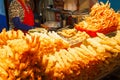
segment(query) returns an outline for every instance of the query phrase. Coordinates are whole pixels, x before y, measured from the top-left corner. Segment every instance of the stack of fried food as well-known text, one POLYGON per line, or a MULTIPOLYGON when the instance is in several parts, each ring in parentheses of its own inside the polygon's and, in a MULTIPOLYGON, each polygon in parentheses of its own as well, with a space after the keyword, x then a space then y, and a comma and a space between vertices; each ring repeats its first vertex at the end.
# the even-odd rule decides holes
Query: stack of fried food
POLYGON ((89 16, 86 17, 83 21, 78 23, 78 24, 75 25, 78 26, 79 26, 84 29, 89 30, 95 31, 103 29, 101 30, 103 30, 107 28, 117 27, 118 25, 118 20, 117 13, 111 8, 110 7, 110 3, 108 2, 105 4, 102 2, 98 3, 97 3, 94 5, 93 6, 91 9, 91 13, 90 11, 89 16))
POLYGON ((89 38, 83 43, 78 47, 71 48, 65 49, 61 49, 61 50, 54 53, 53 55, 49 54, 44 56, 42 62, 43 66, 44 65, 46 77, 45 80, 94 80, 106 74, 111 72, 119 66, 120 68, 120 40, 119 42, 120 36, 120 31, 118 31, 114 37, 109 37, 101 33, 97 33, 98 37, 93 38, 89 38))
POLYGON ((13 30, 7 31, 4 29, 3 30, 0 34, 0 80, 41 80, 41 77, 43 73, 41 67, 42 67, 41 63, 43 55, 48 54, 52 54, 58 51, 62 48, 68 48, 69 46, 69 44, 55 33, 53 32, 52 32, 47 35, 48 34, 34 35, 27 35, 29 34, 23 35, 25 34, 21 31, 20 30, 16 31, 13 30))
POLYGON ((72 47, 79 46, 83 41, 90 37, 86 32, 77 31, 74 27, 73 29, 63 29, 57 32, 59 35, 69 42, 71 48, 72 47))
POLYGON ((87 38, 80 46, 74 47, 71 48, 68 42, 62 38, 56 33, 54 31, 46 33, 34 33, 29 35, 29 34, 24 35, 24 33, 19 30, 17 31, 12 30, 8 31, 4 29, 0 34, 0 80, 70 80, 93 80, 103 74, 109 72, 115 68, 120 65, 119 63, 120 61, 120 31, 117 31, 116 35, 113 37, 108 37, 101 33, 98 33, 98 37, 91 38, 87 38))
POLYGON ((67 29, 64 29, 57 31, 57 33, 65 38, 70 38, 77 34, 77 30, 73 28, 74 29, 65 28, 67 29))
POLYGON ((119 23, 117 29, 119 29, 120 31, 120 12, 118 12, 118 19, 119 23))

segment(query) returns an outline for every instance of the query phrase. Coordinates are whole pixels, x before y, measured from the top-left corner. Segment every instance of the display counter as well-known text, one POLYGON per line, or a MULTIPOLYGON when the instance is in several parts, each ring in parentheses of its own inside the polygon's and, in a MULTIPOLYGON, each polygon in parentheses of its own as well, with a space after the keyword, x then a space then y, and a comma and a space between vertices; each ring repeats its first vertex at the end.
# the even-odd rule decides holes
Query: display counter
MULTIPOLYGON (((0 34, 0 40, 1 38, 0 46, 0 50, 1 54, 0 59, 0 69, 2 73, 0 73, 1 74, 0 78, 5 80, 12 79, 29 79, 36 80, 34 79, 41 80, 69 80, 67 79, 74 80, 98 80, 106 76, 106 75, 111 73, 118 68, 119 68, 120 58, 120 41, 119 43, 120 37, 120 32, 119 30, 117 31, 115 36, 111 37, 107 36, 102 33, 98 33, 98 36, 93 38, 89 37, 90 36, 85 37, 81 36, 81 38, 80 37, 78 38, 84 40, 78 45, 71 46, 68 41, 57 33, 53 31, 51 31, 43 33, 34 32, 34 33, 24 35, 24 33, 19 30, 17 31, 12 30, 8 31, 3 30, 0 34)), ((76 34, 81 35, 83 32, 85 36, 87 35, 82 31, 81 34, 77 34, 81 31, 77 31, 76 34)), ((70 31, 73 33, 71 30, 70 31)))

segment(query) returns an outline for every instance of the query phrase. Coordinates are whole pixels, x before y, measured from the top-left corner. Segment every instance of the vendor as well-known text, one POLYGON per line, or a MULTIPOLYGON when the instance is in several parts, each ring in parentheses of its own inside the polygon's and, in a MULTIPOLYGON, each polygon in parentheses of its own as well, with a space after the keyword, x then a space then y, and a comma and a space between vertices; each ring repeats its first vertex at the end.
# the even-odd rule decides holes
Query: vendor
POLYGON ((18 30, 19 29, 23 31, 24 32, 26 32, 30 29, 32 29, 39 26, 38 23, 35 23, 33 11, 32 10, 29 3, 30 3, 30 0, 12 0, 11 4, 10 2, 9 11, 9 19, 10 29, 13 29, 18 30))

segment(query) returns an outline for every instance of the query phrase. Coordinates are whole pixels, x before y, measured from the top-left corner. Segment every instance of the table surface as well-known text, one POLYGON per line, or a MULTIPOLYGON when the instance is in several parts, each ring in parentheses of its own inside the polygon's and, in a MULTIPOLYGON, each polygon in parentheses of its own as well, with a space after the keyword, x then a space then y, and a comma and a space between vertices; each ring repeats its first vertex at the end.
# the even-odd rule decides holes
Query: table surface
POLYGON ((120 68, 116 70, 112 73, 101 79, 102 80, 120 80, 120 68))

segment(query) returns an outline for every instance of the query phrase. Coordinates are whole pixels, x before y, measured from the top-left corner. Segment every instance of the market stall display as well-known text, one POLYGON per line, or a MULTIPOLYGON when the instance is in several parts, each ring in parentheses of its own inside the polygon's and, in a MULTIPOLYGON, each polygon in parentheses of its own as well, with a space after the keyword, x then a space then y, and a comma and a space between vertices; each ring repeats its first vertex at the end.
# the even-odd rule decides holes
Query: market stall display
POLYGON ((8 31, 3 30, 0 34, 0 50, 1 54, 0 59, 0 68, 1 72, 0 75, 0 79, 5 80, 11 80, 16 79, 16 80, 20 79, 45 80, 54 80, 52 79, 59 80, 69 80, 67 79, 74 80, 93 80, 99 77, 104 74, 111 72, 114 69, 120 66, 119 64, 120 60, 120 35, 120 31, 117 31, 116 35, 113 37, 109 37, 101 33, 98 33, 98 37, 92 38, 88 38, 79 46, 73 47, 71 48, 67 41, 63 39, 58 34, 53 31, 54 32, 42 33, 36 33, 24 35, 25 34, 20 31, 8 31))
MULTIPOLYGON (((58 32, 52 31, 47 31, 46 29, 40 28, 42 29, 34 29, 25 34, 20 30, 14 31, 15 30, 6 31, 4 28, 0 34, 0 80, 98 80, 105 76, 105 75, 110 73, 116 69, 120 67, 120 30, 116 29, 114 33, 111 32, 107 35, 103 33, 97 32, 95 36, 93 37, 88 33, 84 31, 78 30, 78 28, 68 29, 63 29, 56 31, 58 32), (74 45, 77 41, 79 44, 74 45)), ((111 19, 114 20, 108 25, 116 25, 118 29, 119 23, 119 18, 115 15, 119 15, 113 12, 113 10, 107 8, 105 8, 109 6, 109 4, 104 5, 103 3, 102 5, 106 11, 111 12, 112 10, 112 14, 109 16, 113 15, 111 19)), ((94 15, 97 23, 97 19, 99 20, 96 15, 94 15)), ((105 20, 103 20, 105 24, 109 21, 105 20)), ((91 27, 87 26, 87 28, 92 30, 91 27)), ((97 3, 96 6, 102 6, 97 3)), ((99 10, 95 13, 98 14, 99 10)), ((99 25, 96 29, 99 29, 99 25)), ((93 28, 96 28, 96 27, 93 26, 93 28)), ((103 10, 104 9, 102 9, 101 14, 103 10)), ((108 27, 110 26, 105 26, 108 27)))

